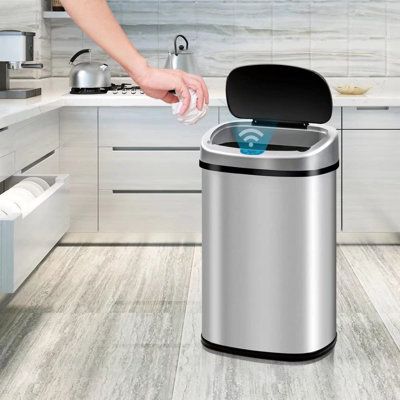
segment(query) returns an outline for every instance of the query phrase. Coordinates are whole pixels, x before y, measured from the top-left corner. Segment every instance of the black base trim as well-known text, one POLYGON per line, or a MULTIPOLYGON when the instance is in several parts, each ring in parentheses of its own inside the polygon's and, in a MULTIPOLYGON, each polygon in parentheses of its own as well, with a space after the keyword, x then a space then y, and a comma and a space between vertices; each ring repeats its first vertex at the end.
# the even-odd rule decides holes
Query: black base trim
POLYGON ((323 168, 315 170, 294 171, 278 170, 260 170, 256 169, 246 168, 227 166, 223 166, 212 164, 207 163, 200 160, 199 164, 201 168, 213 171, 240 174, 252 175, 265 176, 288 177, 307 177, 326 174, 335 170, 339 168, 339 161, 333 165, 323 168))
POLYGON ((334 340, 329 344, 323 348, 314 352, 306 353, 293 354, 287 353, 282 353, 266 352, 242 349, 217 344, 207 341, 201 334, 201 341, 204 346, 209 349, 216 351, 221 352, 247 357, 266 359, 281 361, 287 361, 294 362, 307 361, 319 358, 323 356, 329 352, 333 349, 336 343, 337 339, 337 335, 336 333, 334 340))

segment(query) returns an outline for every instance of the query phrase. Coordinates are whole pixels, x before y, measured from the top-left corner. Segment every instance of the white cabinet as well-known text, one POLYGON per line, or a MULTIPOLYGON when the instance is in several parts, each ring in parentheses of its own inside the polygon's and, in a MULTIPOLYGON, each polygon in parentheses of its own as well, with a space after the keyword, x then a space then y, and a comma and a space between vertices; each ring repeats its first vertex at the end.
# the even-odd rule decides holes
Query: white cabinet
POLYGON ((59 149, 56 149, 40 158, 40 159, 29 165, 21 170, 21 173, 30 175, 37 174, 55 174, 59 173, 59 149))
POLYGON ((9 129, 9 127, 5 127, 0 129, 0 157, 2 157, 11 153, 14 151, 14 133, 13 129, 9 129))
MULTIPOLYGON (((69 228, 68 181, 68 176, 49 176, 39 176, 49 182, 50 188, 36 198, 31 207, 22 214, 11 215, 0 218, 0 255, 1 259, 0 270, 0 293, 12 293, 17 289, 65 233, 69 228)), ((7 188, 13 186, 21 180, 26 178, 26 175, 11 177, 6 183, 7 188)))
POLYGON ((169 148, 178 147, 182 147, 199 148, 202 137, 206 131, 214 126, 218 123, 218 108, 214 107, 210 108, 206 116, 195 125, 189 126, 179 123, 171 113, 170 107, 103 107, 99 109, 99 145, 103 147, 115 147, 156 148, 165 147, 169 148))
POLYGON ((124 189, 147 190, 200 190, 201 186, 201 175, 199 165, 199 151, 181 150, 165 150, 161 151, 153 150, 146 150, 142 151, 134 150, 115 150, 112 148, 108 147, 99 149, 99 185, 100 189, 124 189))
POLYGON ((395 129, 400 129, 400 107, 343 107, 343 129, 347 130, 350 129, 362 129, 367 130, 372 129, 376 130, 395 129))
POLYGON ((98 142, 97 138, 98 134, 97 115, 98 111, 96 107, 67 107, 60 110, 60 172, 70 174, 70 195, 71 221, 70 232, 97 232, 98 224, 98 217, 97 213, 98 203, 98 142))
POLYGON ((386 232, 400 232, 400 130, 344 130, 343 136, 343 232, 361 232, 365 233, 386 232))
POLYGON ((10 153, 10 154, 0 157, 0 182, 3 181, 10 176, 15 172, 15 163, 14 161, 15 153, 10 153))
POLYGON ((59 117, 58 110, 56 110, 27 120, 12 126, 8 129, 13 130, 15 147, 15 166, 17 170, 21 170, 28 165, 34 162, 43 156, 51 152, 59 147, 59 117))
POLYGON ((197 233, 201 232, 201 193, 114 193, 110 190, 100 190, 99 218, 99 231, 103 233, 146 233, 151 239, 151 234, 164 233, 168 234, 181 233, 197 233))

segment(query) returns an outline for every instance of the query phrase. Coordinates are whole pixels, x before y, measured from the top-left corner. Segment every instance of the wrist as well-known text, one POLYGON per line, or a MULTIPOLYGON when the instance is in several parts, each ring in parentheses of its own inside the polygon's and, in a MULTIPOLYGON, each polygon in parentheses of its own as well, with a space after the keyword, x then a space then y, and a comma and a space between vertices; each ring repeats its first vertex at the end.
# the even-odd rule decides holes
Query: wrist
POLYGON ((140 56, 140 58, 136 59, 134 59, 132 63, 128 66, 127 71, 136 83, 140 84, 140 83, 149 73, 151 68, 148 63, 146 59, 144 57, 140 56))

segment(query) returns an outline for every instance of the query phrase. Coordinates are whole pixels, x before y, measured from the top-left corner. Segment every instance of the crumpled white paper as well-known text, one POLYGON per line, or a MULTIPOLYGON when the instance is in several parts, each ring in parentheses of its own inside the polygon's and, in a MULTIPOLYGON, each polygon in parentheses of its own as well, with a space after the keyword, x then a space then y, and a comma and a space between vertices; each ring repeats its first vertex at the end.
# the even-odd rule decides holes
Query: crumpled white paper
POLYGON ((202 118, 207 114, 208 107, 205 103, 202 110, 198 110, 196 106, 197 99, 197 95, 195 91, 189 89, 191 97, 190 105, 187 111, 182 115, 179 114, 183 103, 181 98, 179 101, 180 102, 172 104, 172 113, 177 116, 177 120, 184 124, 191 125, 195 124, 202 118))

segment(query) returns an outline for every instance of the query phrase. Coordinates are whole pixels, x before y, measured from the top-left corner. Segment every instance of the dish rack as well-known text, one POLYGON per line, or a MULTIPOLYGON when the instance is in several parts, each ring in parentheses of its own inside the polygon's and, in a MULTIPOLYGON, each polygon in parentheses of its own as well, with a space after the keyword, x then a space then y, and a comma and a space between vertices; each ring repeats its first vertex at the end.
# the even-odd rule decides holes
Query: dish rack
MULTIPOLYGON (((14 293, 24 281, 40 263, 47 254, 67 231, 70 224, 70 219, 68 195, 68 175, 32 175, 39 177, 46 181, 50 187, 34 200, 31 206, 22 213, 0 217, 0 293, 14 293)), ((5 189, 9 189, 31 175, 15 175, 5 181, 5 189)))

